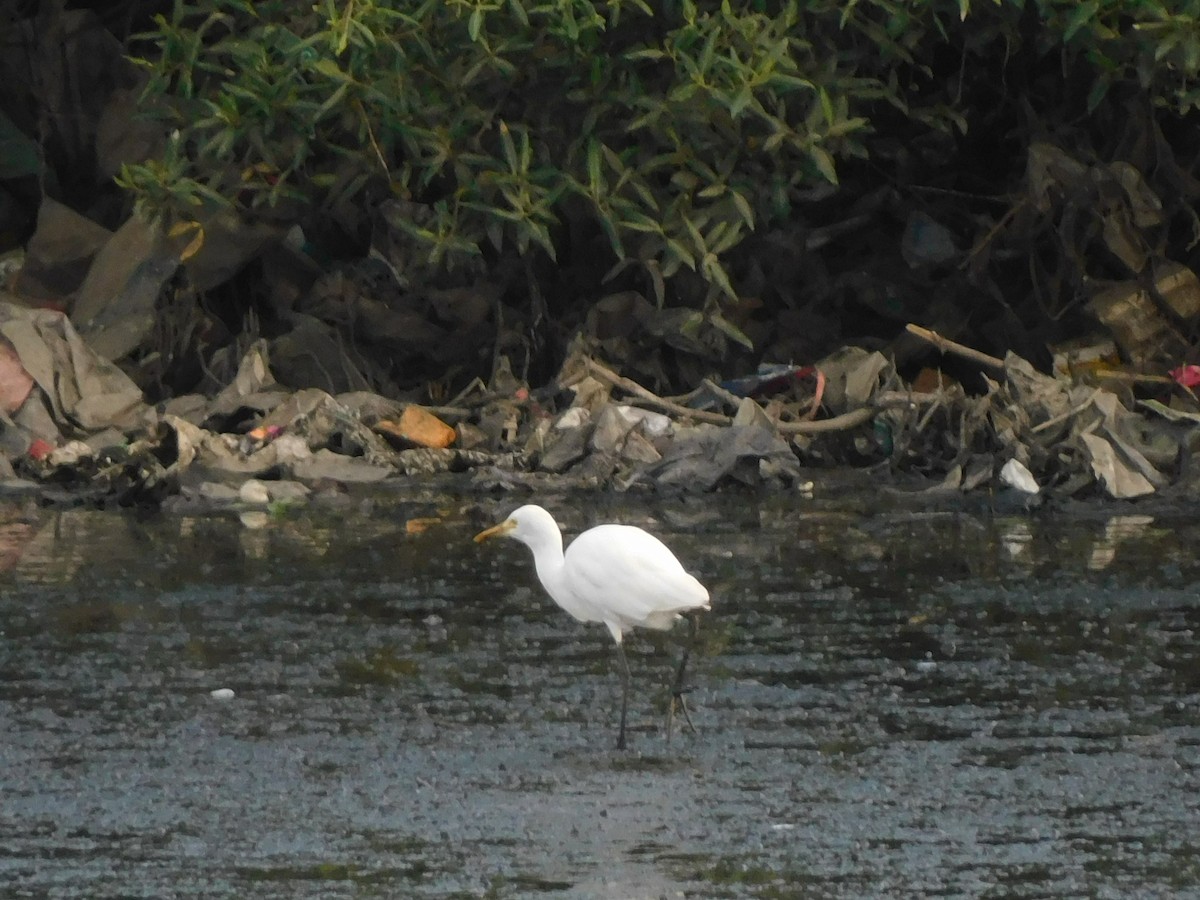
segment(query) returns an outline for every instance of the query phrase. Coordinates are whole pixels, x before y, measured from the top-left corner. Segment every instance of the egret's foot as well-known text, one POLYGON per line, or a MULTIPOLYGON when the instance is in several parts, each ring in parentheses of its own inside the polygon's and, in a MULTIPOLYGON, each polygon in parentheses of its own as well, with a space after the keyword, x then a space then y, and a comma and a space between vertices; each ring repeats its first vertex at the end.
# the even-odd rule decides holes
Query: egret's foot
POLYGON ((667 729, 667 743, 671 740, 673 732, 676 704, 678 705, 688 729, 692 733, 696 732, 686 705, 685 694, 692 689, 686 685, 685 675, 689 658, 697 640, 699 624, 698 616, 694 613, 685 614, 689 622, 689 640, 685 645, 682 653, 678 670, 671 688, 671 695, 668 708, 667 729))
POLYGON ((673 689, 668 708, 667 729, 667 743, 671 741, 677 704, 682 715, 688 731, 694 734, 696 729, 691 719, 686 703, 685 696, 691 689, 687 688, 673 689))

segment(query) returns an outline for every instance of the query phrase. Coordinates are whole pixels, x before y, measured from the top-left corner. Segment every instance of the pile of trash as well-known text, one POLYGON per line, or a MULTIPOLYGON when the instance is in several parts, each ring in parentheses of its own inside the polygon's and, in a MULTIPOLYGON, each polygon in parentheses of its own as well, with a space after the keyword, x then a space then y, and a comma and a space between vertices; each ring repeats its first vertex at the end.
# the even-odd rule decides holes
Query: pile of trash
MULTIPOLYGON (((300 502, 314 493, 438 473, 461 473, 480 489, 516 489, 552 482, 558 487, 707 491, 736 486, 796 491, 810 486, 814 468, 875 466, 886 472, 920 474, 935 491, 1014 491, 1029 495, 1139 497, 1191 482, 1188 469, 1200 416, 1184 370, 1161 386, 1166 400, 1134 400, 1129 385, 1100 375, 1041 374, 1020 357, 975 359, 987 372, 987 391, 976 396, 935 373, 907 384, 881 353, 850 347, 808 366, 768 366, 751 377, 719 383, 706 379, 685 396, 662 397, 607 367, 580 340, 552 384, 536 389, 518 379, 502 356, 489 383, 477 380, 443 406, 404 403, 366 391, 293 390, 275 381, 265 341, 255 342, 242 356, 236 377, 215 396, 185 395, 151 406, 123 371, 92 350, 62 313, 0 301, 0 423, 0 492, 33 493, 47 502, 160 505, 163 501, 261 505, 300 502)), ((910 330, 949 353, 970 357, 973 353, 916 328, 910 330)))
POLYGON ((1190 464, 1200 421, 1196 335, 1200 333, 1200 267, 1191 238, 1200 188, 1151 113, 1141 106, 1098 144, 1043 140, 1032 127, 981 196, 957 188, 975 181, 978 160, 936 141, 892 171, 884 166, 812 192, 784 219, 763 223, 719 260, 738 288, 723 298, 685 265, 667 280, 658 265, 629 265, 589 251, 552 265, 540 253, 489 252, 467 267, 442 266, 412 234, 434 220, 436 207, 390 193, 313 210, 285 204, 250 219, 219 203, 196 208, 187 221, 154 224, 134 212, 114 179, 125 166, 165 156, 168 138, 159 124, 138 117, 147 75, 127 58, 129 18, 51 4, 26 4, 6 49, 10 71, 44 74, 36 93, 13 89, 0 121, 0 483, 1 490, 51 502, 273 504, 432 473, 456 473, 476 487, 502 490, 543 483, 623 490, 803 489, 823 470, 848 467, 949 495, 997 490, 1021 497, 1141 497, 1200 488, 1190 464), (712 372, 753 373, 720 382, 712 372), (490 373, 451 396, 468 377, 490 373))

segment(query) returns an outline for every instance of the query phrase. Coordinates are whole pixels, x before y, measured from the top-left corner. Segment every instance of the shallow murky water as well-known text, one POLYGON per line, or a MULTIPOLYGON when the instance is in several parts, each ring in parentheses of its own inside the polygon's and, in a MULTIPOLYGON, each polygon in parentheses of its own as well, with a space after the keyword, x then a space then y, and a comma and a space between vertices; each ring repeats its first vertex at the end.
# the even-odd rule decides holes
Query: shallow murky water
POLYGON ((618 679, 605 629, 577 624, 542 597, 524 548, 508 542, 475 546, 469 536, 516 505, 513 501, 401 501, 312 509, 245 526, 232 517, 138 519, 121 513, 16 511, 0 516, 0 889, 3 897, 659 897, 1168 896, 1200 892, 1200 560, 1200 525, 1133 513, 973 515, 791 497, 758 501, 743 496, 699 501, 587 497, 553 504, 569 532, 607 518, 652 527, 712 589, 715 610, 704 623, 690 701, 698 732, 663 741, 665 690, 683 634, 632 638, 632 750, 613 751, 618 679), (407 521, 435 518, 412 534, 407 521))

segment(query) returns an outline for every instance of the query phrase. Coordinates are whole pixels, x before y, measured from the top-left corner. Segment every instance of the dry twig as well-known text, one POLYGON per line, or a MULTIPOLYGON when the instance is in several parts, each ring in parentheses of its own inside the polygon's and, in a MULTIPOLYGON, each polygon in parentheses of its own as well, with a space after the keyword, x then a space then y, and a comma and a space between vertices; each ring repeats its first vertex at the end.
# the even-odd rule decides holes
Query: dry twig
MULTIPOLYGON (((734 422, 733 417, 704 410, 696 410, 658 396, 631 379, 621 376, 592 359, 586 359, 585 364, 589 373, 595 377, 632 395, 647 405, 683 417, 710 424, 729 426, 734 422)), ((800 435, 826 433, 847 430, 869 422, 882 409, 911 404, 911 399, 896 397, 828 419, 815 421, 777 422, 776 427, 782 435, 800 435)))
POLYGON ((589 373, 613 386, 618 387, 648 404, 682 417, 686 417, 711 424, 728 425, 732 423, 732 417, 718 413, 690 408, 658 396, 633 380, 623 377, 590 358, 584 361, 589 373))
POLYGON ((1031 433, 1039 433, 1071 418, 1086 410, 1102 392, 1102 388, 1096 388, 1088 397, 1085 401, 1063 413, 1046 420, 1031 428, 1031 433))
POLYGON ((1005 368, 1004 361, 979 351, 943 337, 935 332, 911 323, 905 327, 908 332, 928 342, 944 353, 951 353, 986 367, 1002 372, 1005 368))

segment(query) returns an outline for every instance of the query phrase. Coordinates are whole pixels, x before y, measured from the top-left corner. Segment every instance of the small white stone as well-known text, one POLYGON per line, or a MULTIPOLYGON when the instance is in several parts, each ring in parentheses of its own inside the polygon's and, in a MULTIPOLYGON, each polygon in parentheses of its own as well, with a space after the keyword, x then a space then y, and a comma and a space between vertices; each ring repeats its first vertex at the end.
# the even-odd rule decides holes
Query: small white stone
POLYGON ((228 700, 235 697, 235 692, 229 688, 220 688, 210 691, 210 697, 216 700, 228 700))
POLYGON ((47 460, 52 466, 76 466, 81 460, 94 458, 95 454, 91 447, 82 441, 72 440, 55 449, 48 455, 47 460))
POLYGON ((555 430, 569 430, 583 426, 591 419, 591 415, 590 411, 583 407, 572 407, 562 414, 554 424, 555 430))
POLYGON ((1001 482, 1019 491, 1029 494, 1036 494, 1040 493, 1040 487, 1032 474, 1026 466, 1014 458, 1007 461, 1000 471, 1000 478, 1001 482))
POLYGON ((270 493, 266 485, 262 482, 255 479, 249 479, 240 486, 239 493, 239 499, 248 504, 265 505, 271 501, 270 493))

